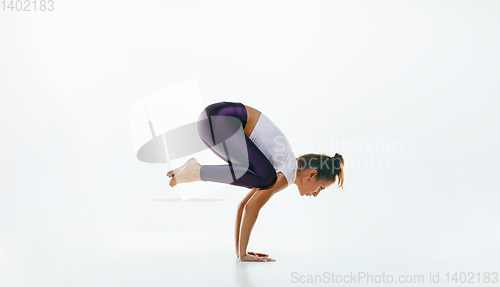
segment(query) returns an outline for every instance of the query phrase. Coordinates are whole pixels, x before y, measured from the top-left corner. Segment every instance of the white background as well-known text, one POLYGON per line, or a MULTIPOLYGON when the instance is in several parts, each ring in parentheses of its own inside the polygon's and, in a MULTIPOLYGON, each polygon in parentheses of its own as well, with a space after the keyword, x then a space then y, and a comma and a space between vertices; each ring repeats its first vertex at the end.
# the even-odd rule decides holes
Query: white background
MULTIPOLYGON (((498 173, 498 105, 500 66, 500 1, 71 1, 56 1, 54 12, 0 12, 0 286, 280 286, 293 285, 291 273, 308 274, 367 272, 371 274, 423 274, 428 285, 429 272, 441 272, 440 283, 445 283, 445 272, 500 272, 500 239, 498 173), (177 193, 169 190, 165 165, 142 163, 135 158, 128 121, 128 110, 144 96, 173 84, 196 77, 204 102, 230 101, 241 102, 261 110, 279 126, 293 144, 297 156, 306 152, 341 153, 346 161, 345 189, 328 188, 316 198, 300 196, 294 185, 274 196, 260 213, 250 239, 249 250, 268 253, 276 263, 240 263, 234 253, 233 227, 237 204, 247 190, 233 185, 195 201, 181 202, 177 193), (347 144, 319 148, 312 143, 325 142, 333 137, 347 144), (401 148, 382 149, 383 142, 400 143, 401 148)), ((173 107, 168 113, 183 113, 173 107)))

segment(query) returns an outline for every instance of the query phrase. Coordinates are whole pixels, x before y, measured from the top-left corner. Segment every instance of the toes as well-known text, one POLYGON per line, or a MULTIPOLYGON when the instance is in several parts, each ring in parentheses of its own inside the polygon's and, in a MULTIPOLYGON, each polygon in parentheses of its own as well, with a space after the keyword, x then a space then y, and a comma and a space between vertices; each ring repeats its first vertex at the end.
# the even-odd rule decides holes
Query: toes
POLYGON ((174 177, 173 176, 169 183, 170 186, 173 187, 176 185, 176 181, 174 177))

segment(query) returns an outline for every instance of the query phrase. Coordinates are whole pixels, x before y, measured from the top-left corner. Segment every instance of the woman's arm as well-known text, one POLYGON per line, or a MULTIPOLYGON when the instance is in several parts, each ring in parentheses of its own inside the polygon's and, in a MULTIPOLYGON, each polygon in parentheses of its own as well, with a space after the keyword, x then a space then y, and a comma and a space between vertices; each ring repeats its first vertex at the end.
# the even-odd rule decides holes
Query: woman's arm
POLYGON ((239 255, 241 261, 273 261, 273 259, 266 257, 260 257, 253 255, 249 255, 246 251, 252 229, 258 216, 260 210, 274 194, 284 189, 288 186, 287 181, 283 174, 281 172, 277 174, 277 180, 271 186, 264 188, 258 188, 245 205, 243 210, 244 210, 241 226, 239 242, 239 255))
POLYGON ((237 207, 237 211, 235 229, 235 248, 236 254, 239 258, 239 248, 240 230, 240 226, 243 213, 245 205, 246 205, 249 200, 255 193, 258 189, 259 188, 252 188, 250 192, 244 197, 238 205, 237 207))

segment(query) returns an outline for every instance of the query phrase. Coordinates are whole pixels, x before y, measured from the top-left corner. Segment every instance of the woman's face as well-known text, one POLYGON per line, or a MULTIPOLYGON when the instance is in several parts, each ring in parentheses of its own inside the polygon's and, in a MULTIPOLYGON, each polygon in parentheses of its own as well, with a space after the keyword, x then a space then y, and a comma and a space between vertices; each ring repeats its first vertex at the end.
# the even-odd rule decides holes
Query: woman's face
POLYGON ((316 197, 320 192, 322 190, 330 186, 332 183, 331 181, 319 180, 316 177, 317 171, 315 170, 308 170, 310 171, 304 173, 304 175, 299 181, 297 185, 299 192, 301 196, 312 196, 316 197))

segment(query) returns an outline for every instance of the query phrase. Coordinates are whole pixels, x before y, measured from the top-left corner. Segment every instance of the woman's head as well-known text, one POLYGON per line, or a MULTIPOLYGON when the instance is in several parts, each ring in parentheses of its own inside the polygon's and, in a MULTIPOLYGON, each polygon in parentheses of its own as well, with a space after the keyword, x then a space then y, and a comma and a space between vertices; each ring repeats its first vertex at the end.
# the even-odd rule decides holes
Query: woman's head
POLYGON ((317 196, 321 190, 326 188, 332 184, 337 180, 338 186, 343 189, 344 173, 344 161, 342 156, 337 153, 332 157, 325 154, 317 154, 310 153, 301 156, 297 158, 298 164, 297 178, 295 182, 299 190, 300 195, 313 196, 317 196))

